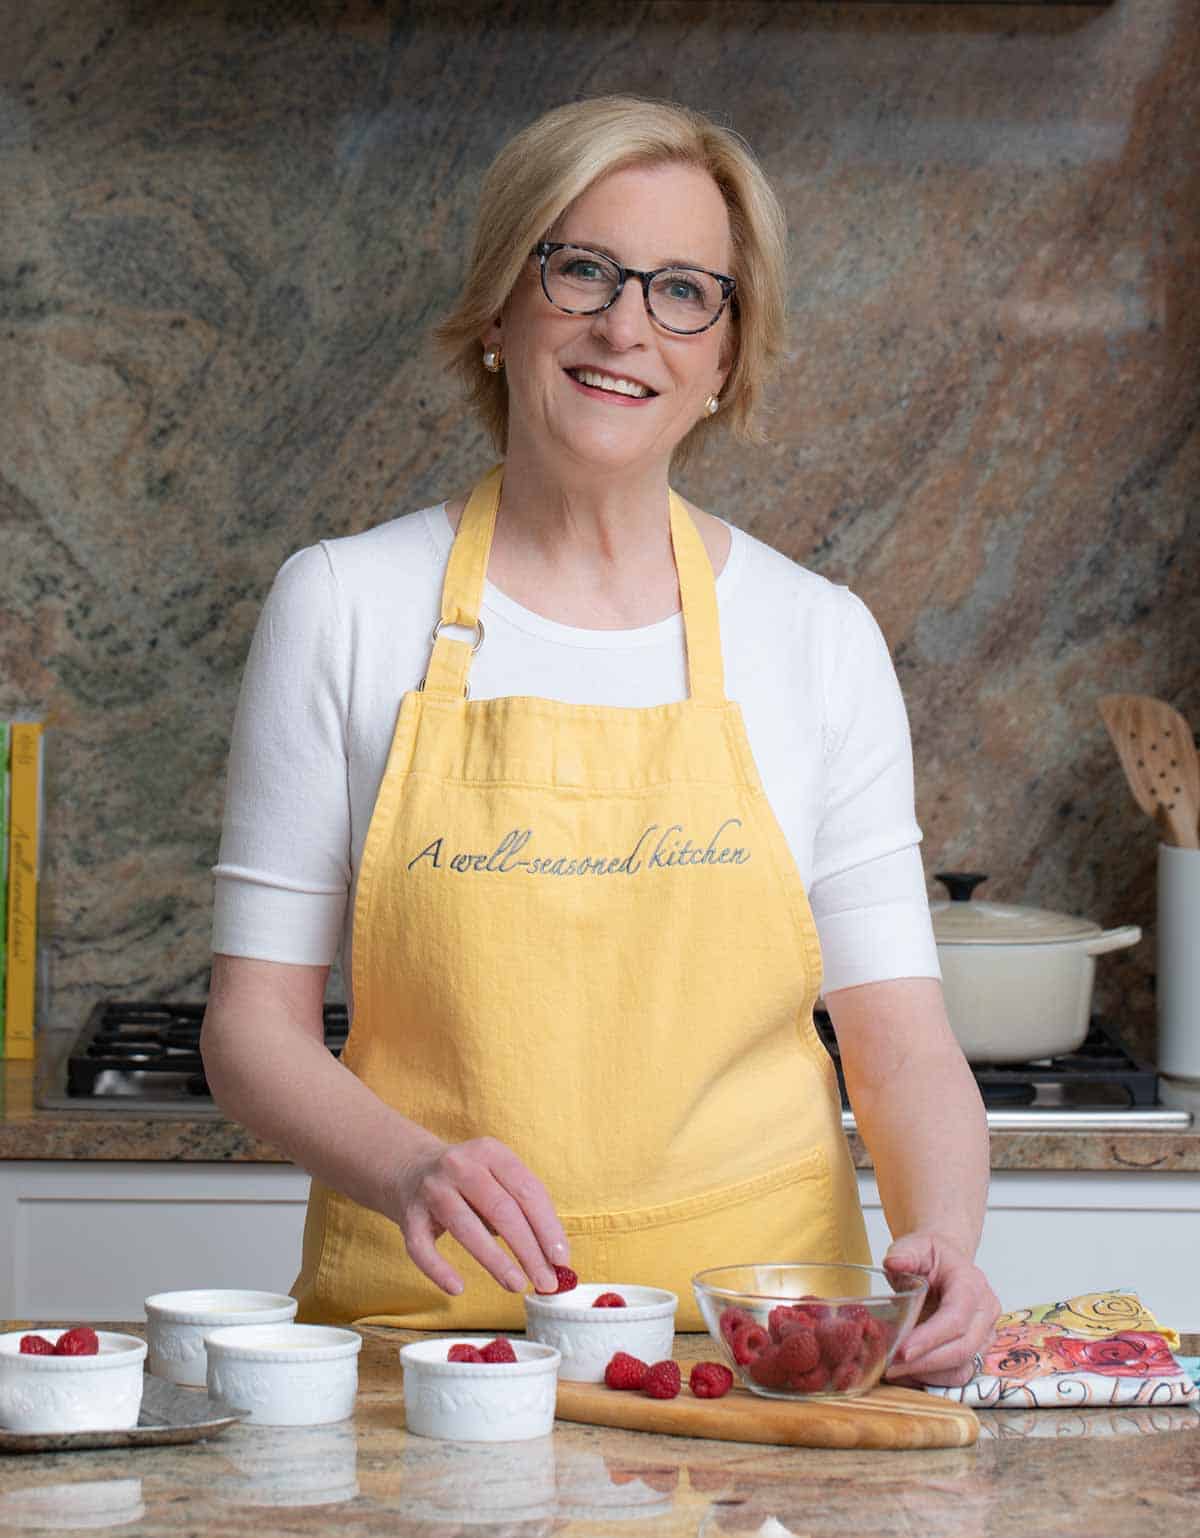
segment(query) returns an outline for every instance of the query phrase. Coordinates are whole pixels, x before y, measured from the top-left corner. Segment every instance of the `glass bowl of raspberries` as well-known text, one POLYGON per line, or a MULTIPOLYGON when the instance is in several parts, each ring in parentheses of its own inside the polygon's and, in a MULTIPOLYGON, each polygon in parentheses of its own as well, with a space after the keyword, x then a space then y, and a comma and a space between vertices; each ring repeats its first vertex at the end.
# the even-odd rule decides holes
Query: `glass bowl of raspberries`
POLYGON ((0 1425, 11 1432, 44 1433, 129 1429, 137 1424, 141 1403, 146 1343, 137 1337, 83 1325, 70 1328, 15 1331, 0 1334, 0 1425))
POLYGON ((914 1276, 891 1277, 884 1270, 861 1265, 830 1263, 758 1263, 705 1269, 692 1279, 693 1289, 709 1332, 740 1381, 758 1395, 780 1398, 864 1394, 877 1384, 900 1343, 915 1323, 928 1289, 924 1279, 914 1276))

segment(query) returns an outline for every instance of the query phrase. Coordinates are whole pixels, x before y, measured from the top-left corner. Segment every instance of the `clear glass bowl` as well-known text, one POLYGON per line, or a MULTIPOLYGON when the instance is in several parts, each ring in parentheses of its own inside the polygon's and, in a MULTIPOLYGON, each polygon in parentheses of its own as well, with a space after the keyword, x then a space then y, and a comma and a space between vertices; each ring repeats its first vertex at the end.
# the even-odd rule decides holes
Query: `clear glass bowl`
POLYGON ((893 1278, 882 1269, 854 1264, 824 1263, 756 1263, 705 1269, 692 1278, 692 1286, 708 1330, 732 1370, 746 1388, 765 1397, 786 1398, 863 1394, 878 1383, 896 1350, 916 1322, 928 1290, 925 1278, 904 1275, 893 1278))

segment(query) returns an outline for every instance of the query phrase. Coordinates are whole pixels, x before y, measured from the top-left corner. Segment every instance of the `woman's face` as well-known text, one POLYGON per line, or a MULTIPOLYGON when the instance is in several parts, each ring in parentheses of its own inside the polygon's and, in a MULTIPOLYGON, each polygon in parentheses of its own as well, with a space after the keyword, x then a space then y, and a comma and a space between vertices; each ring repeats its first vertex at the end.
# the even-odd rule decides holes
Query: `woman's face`
MULTIPOLYGON (((571 315, 554 308, 542 291, 536 257, 530 259, 501 316, 482 341, 502 346, 509 398, 509 452, 528 452, 549 465, 565 459, 616 472, 666 469, 675 446, 705 413, 707 396, 720 394, 732 358, 728 306, 715 325, 698 334, 680 335, 661 328, 647 313, 640 281, 631 277, 611 307, 596 315, 571 315), (638 396, 603 387, 616 381, 627 381, 647 392, 638 396)), ((669 164, 618 170, 598 180, 569 207, 548 238, 596 249, 629 268, 648 270, 679 264, 730 273, 732 248, 726 205, 712 177, 697 167, 669 164)))

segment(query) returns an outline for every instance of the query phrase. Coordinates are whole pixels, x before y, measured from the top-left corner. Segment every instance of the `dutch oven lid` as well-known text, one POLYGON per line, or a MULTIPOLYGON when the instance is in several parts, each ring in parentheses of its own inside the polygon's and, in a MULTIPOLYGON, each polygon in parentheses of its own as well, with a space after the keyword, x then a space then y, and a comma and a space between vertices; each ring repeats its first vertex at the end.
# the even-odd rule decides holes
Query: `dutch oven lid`
POLYGON ((936 878, 947 887, 950 897, 930 903, 935 939, 938 943, 959 944, 1035 944, 1080 941, 1103 932, 1101 926, 1085 919, 1054 911, 1026 906, 971 900, 973 889, 989 878, 983 873, 937 873, 936 878))

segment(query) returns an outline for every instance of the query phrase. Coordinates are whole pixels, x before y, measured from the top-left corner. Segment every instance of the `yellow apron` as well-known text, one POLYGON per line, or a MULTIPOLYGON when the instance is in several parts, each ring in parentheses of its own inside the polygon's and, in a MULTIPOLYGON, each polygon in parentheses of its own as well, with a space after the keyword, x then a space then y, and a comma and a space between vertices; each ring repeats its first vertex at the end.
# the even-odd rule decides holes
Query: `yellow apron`
MULTIPOLYGON (((467 698, 472 643, 436 632, 425 684, 403 697, 359 872, 353 931, 354 1020, 342 1061, 387 1103, 452 1144, 489 1134, 507 1145, 544 1181, 569 1237, 572 1265, 583 1280, 664 1286, 679 1294, 678 1329, 703 1329, 688 1280, 704 1266, 767 1260, 870 1260, 855 1178, 841 1124, 834 1068, 811 1023, 820 981, 820 946, 800 875, 761 786, 738 706, 725 700, 715 581, 703 543, 682 502, 670 493, 670 527, 682 602, 691 697, 649 709, 576 705, 529 697, 467 698)), ((297 1286, 300 1320, 388 1323, 423 1329, 523 1329, 522 1296, 504 1291, 448 1234, 438 1242, 467 1283, 460 1297, 448 1297, 410 1263, 397 1225, 314 1181, 297 1286)), ((477 627, 501 486, 500 466, 472 492, 447 563, 441 624, 477 627)))

